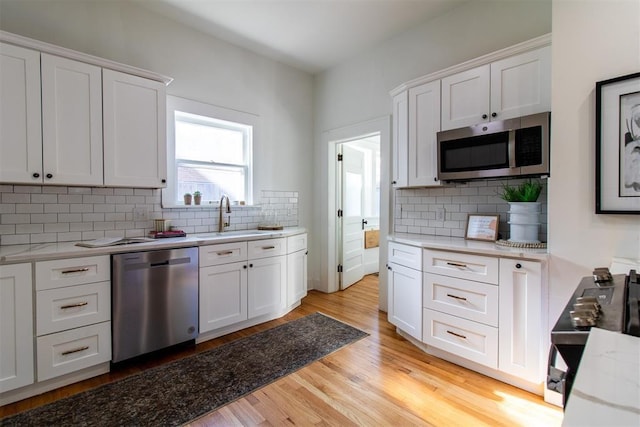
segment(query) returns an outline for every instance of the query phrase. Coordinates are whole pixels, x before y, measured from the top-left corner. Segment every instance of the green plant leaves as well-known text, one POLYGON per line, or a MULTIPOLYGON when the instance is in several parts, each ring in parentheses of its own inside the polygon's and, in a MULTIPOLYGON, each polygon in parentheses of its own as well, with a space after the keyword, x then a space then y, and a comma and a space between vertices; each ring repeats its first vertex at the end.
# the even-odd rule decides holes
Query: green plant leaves
POLYGON ((501 198, 508 202, 536 202, 543 188, 541 182, 529 180, 524 182, 523 182, 517 186, 512 186, 507 183, 503 183, 502 189, 501 198))

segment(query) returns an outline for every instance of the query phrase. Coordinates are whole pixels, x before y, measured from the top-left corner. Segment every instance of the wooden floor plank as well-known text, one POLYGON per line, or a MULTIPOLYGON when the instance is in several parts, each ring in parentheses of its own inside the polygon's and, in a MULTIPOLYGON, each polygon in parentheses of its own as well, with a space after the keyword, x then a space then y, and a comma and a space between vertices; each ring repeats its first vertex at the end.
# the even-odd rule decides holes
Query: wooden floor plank
POLYGON ((344 290, 330 295, 311 290, 300 306, 282 318, 166 355, 127 367, 114 372, 0 408, 3 415, 10 415, 76 393, 191 354, 197 353, 319 311, 367 332, 369 336, 301 369, 296 372, 194 421, 189 425, 201 427, 244 425, 346 426, 350 425, 381 426, 391 425, 458 426, 560 426, 562 419, 562 409, 547 404, 540 397, 427 354, 396 333, 395 327, 388 322, 386 314, 378 310, 378 277, 373 275, 344 290))

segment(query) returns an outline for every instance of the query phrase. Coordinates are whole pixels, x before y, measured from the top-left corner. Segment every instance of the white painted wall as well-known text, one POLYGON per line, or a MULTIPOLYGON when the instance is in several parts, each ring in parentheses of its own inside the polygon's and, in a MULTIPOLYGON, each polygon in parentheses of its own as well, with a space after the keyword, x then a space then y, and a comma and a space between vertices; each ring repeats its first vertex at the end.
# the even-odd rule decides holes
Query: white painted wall
POLYGON ((309 227, 312 223, 312 171, 313 79, 309 74, 209 36, 131 3, 123 1, 94 1, 60 0, 37 1, 1 0, 0 5, 0 29, 28 37, 163 74, 175 78, 167 89, 167 93, 228 108, 260 115, 260 129, 257 142, 254 146, 254 195, 260 195, 262 190, 298 191, 299 195, 299 225, 309 227))
POLYGON ((548 184, 548 214, 550 265, 550 304, 549 321, 551 327, 581 278, 590 275, 594 267, 609 267, 613 255, 640 259, 640 217, 636 215, 595 215, 595 82, 640 71, 640 0, 585 0, 579 1, 553 0, 552 55, 552 98, 551 177, 548 184))
MULTIPOLYGON (((327 291, 329 270, 327 265, 330 254, 328 236, 331 230, 329 212, 325 207, 333 196, 329 182, 327 162, 329 145, 326 135, 330 131, 391 114, 391 99, 389 91, 404 82, 547 33, 551 31, 551 0, 519 1, 489 0, 483 1, 475 0, 464 4, 448 13, 378 45, 342 64, 317 75, 314 94, 316 143, 314 156, 315 168, 315 235, 319 240, 312 242, 314 252, 321 257, 319 270, 309 271, 317 289, 327 291)), ((391 188, 389 182, 390 148, 382 146, 382 190, 391 188)), ((381 266, 386 263, 386 237, 383 233, 385 227, 381 223, 381 266)), ((382 268, 380 272, 381 292, 386 293, 386 269, 382 268)), ((386 298, 381 294, 380 308, 386 311, 386 298)), ((381 222, 388 221, 382 214, 381 222)))

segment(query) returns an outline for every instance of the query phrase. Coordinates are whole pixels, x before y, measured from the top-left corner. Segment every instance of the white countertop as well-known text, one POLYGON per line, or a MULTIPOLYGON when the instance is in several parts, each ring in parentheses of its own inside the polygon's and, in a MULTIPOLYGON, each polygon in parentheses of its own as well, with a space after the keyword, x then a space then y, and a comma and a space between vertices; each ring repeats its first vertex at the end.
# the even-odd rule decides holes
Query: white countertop
POLYGON ((565 410, 562 426, 617 426, 640 426, 640 338, 600 329, 594 327, 590 332, 587 342, 565 410))
POLYGON ((275 231, 262 231, 258 233, 252 230, 229 231, 221 233, 196 233, 186 237, 158 239, 150 242, 120 245, 96 248, 89 248, 77 246, 72 242, 47 243, 27 245, 14 245, 0 246, 0 264, 4 264, 65 258, 89 256, 118 253, 144 251, 160 249, 187 247, 225 243, 243 240, 260 240, 270 238, 285 237, 305 233, 307 229, 300 227, 293 227, 275 231), (256 234, 242 234, 250 231, 256 234))
POLYGON ((388 236, 388 240, 409 245, 432 249, 440 249, 471 253, 497 256, 545 261, 548 257, 547 249, 512 248, 495 244, 497 243, 472 240, 467 240, 463 238, 416 234, 396 233, 388 236))

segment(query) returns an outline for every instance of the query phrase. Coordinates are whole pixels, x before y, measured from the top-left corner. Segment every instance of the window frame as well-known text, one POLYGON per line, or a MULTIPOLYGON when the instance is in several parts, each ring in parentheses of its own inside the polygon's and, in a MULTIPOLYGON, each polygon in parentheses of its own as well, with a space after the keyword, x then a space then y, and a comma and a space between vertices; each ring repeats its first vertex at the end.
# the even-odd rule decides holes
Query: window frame
MULTIPOLYGON (((217 208, 217 203, 197 206, 193 205, 187 206, 181 202, 182 198, 177 194, 177 168, 175 130, 175 115, 176 111, 208 117, 214 120, 229 122, 251 127, 251 140, 245 146, 245 203, 250 206, 253 202, 253 146, 258 139, 259 121, 259 116, 251 113, 233 110, 198 101, 171 95, 167 95, 167 186, 162 189, 161 203, 163 208, 194 207, 208 207, 217 208)), ((196 163, 196 161, 190 161, 187 163, 196 163)), ((219 166, 226 166, 220 162, 219 166)))

